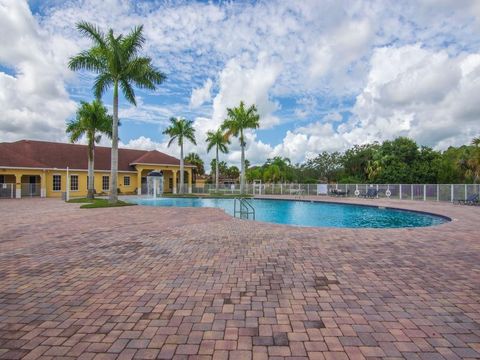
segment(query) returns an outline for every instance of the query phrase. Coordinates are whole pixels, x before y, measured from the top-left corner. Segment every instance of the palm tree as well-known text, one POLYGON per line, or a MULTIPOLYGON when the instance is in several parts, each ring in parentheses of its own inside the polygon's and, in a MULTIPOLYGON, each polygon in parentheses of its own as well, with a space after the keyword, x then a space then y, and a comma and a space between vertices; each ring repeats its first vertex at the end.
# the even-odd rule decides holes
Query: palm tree
POLYGON ((227 119, 225 119, 221 127, 222 130, 226 130, 228 136, 238 137, 240 142, 241 150, 241 169, 240 192, 243 195, 245 187, 245 148, 246 144, 244 136, 244 131, 247 129, 255 129, 259 127, 260 118, 255 105, 251 105, 247 110, 242 100, 237 108, 227 108, 227 119))
POLYGON ((106 107, 104 107, 100 100, 95 100, 91 103, 81 102, 77 110, 75 119, 67 123, 66 131, 70 136, 70 140, 72 143, 78 141, 81 137, 85 135, 88 143, 88 171, 87 198, 92 199, 94 198, 94 154, 95 144, 100 142, 102 134, 107 135, 110 139, 112 135, 112 125, 113 119, 111 115, 108 115, 106 107))
POLYGON ((110 192, 109 202, 114 203, 118 202, 117 189, 118 151, 118 118, 119 86, 126 100, 136 106, 135 92, 133 86, 143 89, 155 90, 157 85, 162 83, 165 79, 165 75, 153 66, 151 58, 139 56, 139 52, 143 46, 145 39, 142 33, 144 26, 134 27, 127 36, 120 35, 115 36, 111 28, 106 35, 95 25, 85 22, 79 22, 77 28, 81 34, 93 40, 93 46, 89 49, 83 51, 71 58, 68 65, 71 70, 85 70, 92 71, 97 74, 93 88, 96 98, 100 99, 107 90, 113 86, 113 114, 111 160, 110 192))
MULTIPOLYGON (((219 151, 223 153, 228 153, 228 149, 227 145, 231 143, 228 138, 224 132, 220 129, 214 131, 207 131, 207 153, 214 147, 216 148, 216 164, 219 164, 219 151)), ((218 192, 219 190, 219 166, 215 166, 215 191, 218 192)))
POLYGON ((169 147, 176 139, 180 149, 180 184, 179 193, 183 195, 184 181, 184 164, 183 149, 184 141, 188 140, 196 146, 195 134, 195 130, 193 127, 193 121, 180 118, 171 117, 170 120, 171 124, 168 128, 164 130, 163 134, 169 135, 170 139, 168 145, 169 147))
MULTIPOLYGON (((204 162, 197 153, 191 152, 185 156, 185 161, 196 167, 193 171, 194 175, 203 175, 205 171, 204 170, 204 162)), ((196 178, 195 176, 194 181, 196 178)))

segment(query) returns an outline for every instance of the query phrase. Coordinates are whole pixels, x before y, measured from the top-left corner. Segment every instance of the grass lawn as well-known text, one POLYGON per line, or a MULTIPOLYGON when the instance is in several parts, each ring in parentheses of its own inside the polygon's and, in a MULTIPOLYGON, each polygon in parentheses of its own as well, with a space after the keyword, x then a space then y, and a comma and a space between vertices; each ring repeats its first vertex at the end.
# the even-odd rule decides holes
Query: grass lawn
POLYGON ((107 199, 102 199, 98 198, 91 200, 93 199, 82 198, 78 198, 76 199, 72 199, 67 202, 72 203, 82 203, 84 204, 79 207, 82 208, 98 208, 115 207, 132 206, 137 204, 128 203, 120 200, 115 204, 110 204, 107 199))

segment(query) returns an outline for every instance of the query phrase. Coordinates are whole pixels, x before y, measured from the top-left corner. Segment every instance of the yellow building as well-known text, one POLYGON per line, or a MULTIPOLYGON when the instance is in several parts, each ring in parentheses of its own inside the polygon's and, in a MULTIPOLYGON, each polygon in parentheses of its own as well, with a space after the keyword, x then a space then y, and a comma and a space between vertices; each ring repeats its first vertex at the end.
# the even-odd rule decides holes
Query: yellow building
MULTIPOLYGON (((27 196, 54 197, 59 197, 66 192, 68 183, 70 189, 69 193, 71 197, 81 197, 87 195, 87 169, 88 159, 87 146, 83 145, 26 140, 9 143, 0 143, 0 197, 14 197, 19 198, 27 196)), ((180 174, 180 160, 156 150, 150 151, 127 149, 119 149, 118 156, 118 186, 119 194, 146 194, 146 175, 152 171, 163 171, 164 192, 176 193, 179 184, 180 174)), ((110 181, 110 147, 95 147, 94 176, 95 189, 97 194, 108 194, 110 181)), ((193 165, 185 164, 185 187, 190 193, 192 188, 192 177, 193 165)))

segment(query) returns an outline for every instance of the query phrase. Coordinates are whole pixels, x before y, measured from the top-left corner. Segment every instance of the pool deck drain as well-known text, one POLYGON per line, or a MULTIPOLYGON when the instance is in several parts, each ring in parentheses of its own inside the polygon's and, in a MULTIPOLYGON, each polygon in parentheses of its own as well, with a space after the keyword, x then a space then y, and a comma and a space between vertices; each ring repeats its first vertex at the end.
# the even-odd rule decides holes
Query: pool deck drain
POLYGON ((361 359, 365 358, 470 359, 480 358, 480 208, 421 202, 353 199, 334 200, 413 209, 445 215, 458 220, 433 227, 410 229, 368 229, 302 228, 233 219, 219 209, 134 207, 87 210, 53 199, 0 200, 3 221, 0 233, 0 359, 146 359, 150 358, 177 359, 258 359, 275 358, 361 359))

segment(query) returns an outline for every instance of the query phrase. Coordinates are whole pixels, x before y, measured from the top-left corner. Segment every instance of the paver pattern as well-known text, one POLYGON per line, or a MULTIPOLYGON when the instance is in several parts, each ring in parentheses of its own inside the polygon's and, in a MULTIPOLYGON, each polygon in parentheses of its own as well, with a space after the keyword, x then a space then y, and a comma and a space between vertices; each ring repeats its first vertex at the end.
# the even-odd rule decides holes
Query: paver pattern
POLYGON ((0 200, 2 223, 0 230, 0 359, 7 359, 273 359, 349 359, 380 358, 441 359, 480 358, 480 208, 442 204, 377 200, 363 202, 409 207, 445 214, 457 220, 439 226, 417 229, 345 229, 301 228, 233 219, 218 209, 133 207, 83 210, 77 205, 50 199, 0 200))

